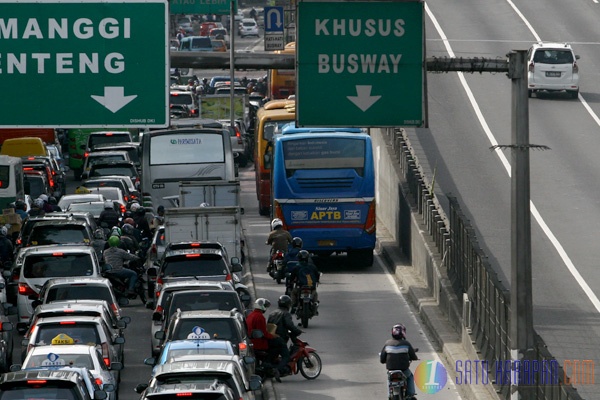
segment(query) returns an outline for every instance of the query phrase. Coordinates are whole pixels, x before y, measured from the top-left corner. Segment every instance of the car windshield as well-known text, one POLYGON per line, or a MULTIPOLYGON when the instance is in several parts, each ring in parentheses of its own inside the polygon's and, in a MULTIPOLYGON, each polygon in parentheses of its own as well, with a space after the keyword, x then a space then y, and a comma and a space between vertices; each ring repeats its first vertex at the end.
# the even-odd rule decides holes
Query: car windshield
POLYGON ((103 144, 112 143, 131 142, 131 138, 129 134, 112 134, 110 135, 91 135, 89 138, 89 147, 92 148, 97 145, 103 144))
POLYGON ((90 239, 84 226, 80 225, 68 225, 60 226, 62 225, 55 226, 48 225, 44 226, 35 226, 29 238, 29 244, 35 246, 57 244, 81 243, 90 244, 90 239))
POLYGON ((38 327, 38 331, 35 340, 35 345, 51 345, 53 341, 65 339, 65 335, 68 336, 67 340, 73 340, 74 344, 97 345, 102 343, 97 331, 97 325, 92 323, 77 323, 66 320, 59 323, 42 324, 38 327), (66 327, 68 324, 68 330, 66 327))
POLYGON ((44 179, 40 176, 29 176, 25 175, 25 179, 29 184, 29 193, 32 198, 36 198, 42 194, 46 194, 46 189, 44 179))
POLYGON ((182 311, 213 310, 229 311, 239 306, 236 298, 237 296, 237 292, 231 291, 216 291, 209 293, 201 293, 189 292, 185 293, 181 292, 172 295, 168 311, 173 312, 179 309, 182 311))
POLYGON ((165 277, 203 276, 226 275, 228 272, 225 263, 221 256, 212 254, 189 254, 179 256, 169 257, 166 261, 162 269, 162 276, 165 277))
POLYGON ((183 319, 177 324, 172 334, 171 340, 180 340, 187 339, 190 334, 193 334, 195 327, 201 327, 214 339, 228 340, 235 344, 240 342, 240 338, 235 328, 233 320, 229 318, 203 318, 201 319, 183 319))
POLYGON ((138 174, 137 173, 134 167, 105 166, 95 166, 91 171, 90 176, 101 176, 116 175, 120 175, 134 177, 138 174))
MULTIPOLYGON (((93 370, 94 366, 93 361, 89 353, 85 354, 65 354, 61 352, 58 365, 62 365, 74 367, 85 368, 89 370, 93 370)), ((32 355, 23 366, 23 369, 30 368, 34 368, 43 367, 47 365, 48 359, 48 354, 40 354, 36 355, 32 355)))
POLYGON ((229 348, 225 347, 214 347, 198 345, 191 348, 183 349, 169 349, 166 355, 165 360, 188 356, 205 355, 233 355, 229 348))
POLYGON ((99 217, 104 208, 104 202, 89 202, 87 203, 74 203, 68 206, 67 211, 84 212, 88 212, 92 214, 95 218, 99 217))
POLYGON ((25 258, 23 274, 25 278, 47 278, 60 277, 83 276, 91 276, 94 271, 90 255, 86 254, 62 254, 59 251, 53 255, 31 255, 25 258))
POLYGON ((572 52, 568 50, 558 49, 538 49, 535 53, 533 61, 537 63, 550 64, 562 64, 571 63, 574 61, 572 52))
POLYGON ((24 382, 12 382, 7 385, 3 385, 0 394, 0 400, 21 400, 25 399, 46 400, 80 400, 82 398, 75 387, 75 383, 70 382, 48 381, 44 386, 32 386, 24 382))
POLYGON ((49 303, 57 301, 74 300, 105 300, 109 305, 114 303, 108 287, 104 286, 82 285, 70 285, 68 286, 61 286, 49 289, 46 296, 45 302, 49 303))

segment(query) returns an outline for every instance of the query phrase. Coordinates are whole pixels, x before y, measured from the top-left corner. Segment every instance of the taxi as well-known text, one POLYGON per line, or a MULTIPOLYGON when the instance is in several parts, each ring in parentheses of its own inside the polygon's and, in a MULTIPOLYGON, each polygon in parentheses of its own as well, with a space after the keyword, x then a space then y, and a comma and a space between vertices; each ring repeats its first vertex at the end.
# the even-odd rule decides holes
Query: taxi
POLYGON ((33 349, 28 355, 22 365, 16 364, 12 365, 10 369, 14 372, 21 370, 37 369, 42 368, 55 368, 68 367, 85 368, 91 372, 95 382, 100 388, 108 393, 108 398, 112 400, 117 400, 118 382, 116 372, 122 369, 122 364, 115 362, 111 364, 110 371, 103 361, 101 353, 95 346, 87 345, 75 345, 73 339, 67 339, 63 345, 40 346, 33 349))
MULTIPOLYGON (((68 317, 60 316, 56 317, 39 318, 25 336, 21 344, 22 346, 21 360, 24 361, 28 353, 38 346, 76 344, 94 345, 100 348, 101 353, 104 364, 109 368, 116 362, 123 364, 125 338, 121 336, 106 323, 102 317, 78 316, 68 317)), ((116 371, 118 376, 121 371, 116 371)))
POLYGON ((152 357, 144 359, 144 364, 152 366, 164 364, 175 360, 186 359, 209 355, 234 355, 235 353, 230 341, 226 340, 213 340, 209 338, 204 340, 187 339, 183 340, 176 340, 165 343, 158 357, 152 357))
POLYGON ((255 391, 261 390, 262 386, 262 382, 260 377, 256 375, 247 376, 236 355, 213 355, 210 360, 194 361, 176 361, 157 366, 154 375, 148 384, 140 384, 134 389, 138 393, 144 393, 144 391, 156 391, 158 387, 184 381, 188 383, 198 384, 203 383, 211 383, 216 380, 224 383, 235 392, 236 399, 251 400, 255 399, 255 391))
POLYGON ((85 369, 68 367, 69 368, 51 368, 19 371, 15 372, 10 372, 0 375, 0 400, 11 399, 61 399, 84 400, 103 400, 107 398, 107 393, 99 388, 92 376, 90 372, 85 369))

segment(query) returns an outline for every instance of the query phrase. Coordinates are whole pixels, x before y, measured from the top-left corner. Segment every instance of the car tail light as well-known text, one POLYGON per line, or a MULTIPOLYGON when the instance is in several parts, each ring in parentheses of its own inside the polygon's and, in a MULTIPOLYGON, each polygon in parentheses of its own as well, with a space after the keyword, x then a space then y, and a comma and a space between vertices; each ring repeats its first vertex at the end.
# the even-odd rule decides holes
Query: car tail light
POLYGON ((123 213, 125 213, 127 210, 125 206, 121 204, 120 205, 120 211, 123 213))
POLYGON ((22 243, 22 238, 18 238, 16 241, 17 246, 18 245, 22 245, 23 241, 22 243))
POLYGON ((102 343, 101 347, 102 349, 102 354, 103 360, 106 366, 109 367, 110 365, 109 351, 108 344, 106 343, 102 343))
POLYGON ((151 254, 156 255, 157 255, 157 248, 156 244, 152 244, 150 251, 151 251, 151 254))
POLYGON ((51 256, 60 257, 61 257, 65 254, 61 252, 55 252, 51 254, 53 255, 51 256))
MULTIPOLYGON (((14 282, 18 282, 20 273, 21 272, 17 269, 13 269, 12 275, 11 276, 11 280, 14 282)), ((16 242, 19 244, 23 243, 22 242, 22 239, 20 239, 16 242)))
POLYGON ((129 196, 124 196, 124 201, 127 202, 129 201, 129 196))
POLYGON ((190 247, 201 247, 201 244, 196 242, 192 243, 190 243, 190 247))
POLYGON ((229 272, 226 276, 226 280, 229 281, 233 280, 232 279, 232 277, 230 273, 229 272))
POLYGON ((74 321, 62 321, 58 324, 63 325, 74 325, 77 323, 74 321))
POLYGON ((36 386, 45 385, 47 382, 47 380, 27 380, 27 384, 29 385, 36 386))
POLYGON ((84 156, 82 157, 86 158, 90 155, 89 154, 88 152, 84 152, 84 156))
POLYGON ((180 392, 175 395, 178 397, 187 397, 192 396, 192 393, 190 392, 180 392))
POLYGON ((534 72, 535 66, 534 68, 534 64, 533 62, 529 64, 528 68, 529 72, 534 72))
POLYGON ((573 63, 572 72, 574 73, 578 73, 578 66, 576 62, 573 63))
POLYGON ((372 201, 369 207, 369 208, 365 224, 364 229, 368 234, 371 234, 375 232, 376 228, 376 219, 375 208, 376 206, 375 201, 372 201))
POLYGON ((157 278, 157 284, 158 284, 162 285, 164 282, 162 278, 162 276, 161 276, 157 278))
POLYGON ((186 254, 186 258, 197 258, 201 256, 201 254, 186 254))
POLYGON ((117 307, 115 303, 111 303, 111 306, 112 310, 116 312, 117 311, 117 307))
POLYGON ((101 386, 103 383, 102 379, 99 377, 95 379, 95 383, 99 386, 101 386))
POLYGON ((18 294, 26 296, 37 295, 37 294, 27 283, 21 282, 18 285, 18 294))
POLYGON ((31 167, 24 167, 23 170, 26 171, 32 171, 35 169, 31 167))
POLYGON ((106 136, 113 136, 113 133, 106 133, 106 136))

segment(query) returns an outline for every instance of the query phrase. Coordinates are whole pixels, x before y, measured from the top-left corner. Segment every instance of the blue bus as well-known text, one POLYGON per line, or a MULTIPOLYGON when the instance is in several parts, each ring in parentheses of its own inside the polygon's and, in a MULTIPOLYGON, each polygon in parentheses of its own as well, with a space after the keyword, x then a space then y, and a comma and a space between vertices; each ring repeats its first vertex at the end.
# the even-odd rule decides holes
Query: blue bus
POLYGON ((348 257, 359 266, 372 266, 376 235, 375 185, 375 174, 371 139, 369 135, 356 128, 298 128, 289 123, 281 132, 273 137, 272 172, 273 216, 281 219, 293 237, 303 238, 303 248, 317 255, 326 256, 335 253, 347 253, 348 257))

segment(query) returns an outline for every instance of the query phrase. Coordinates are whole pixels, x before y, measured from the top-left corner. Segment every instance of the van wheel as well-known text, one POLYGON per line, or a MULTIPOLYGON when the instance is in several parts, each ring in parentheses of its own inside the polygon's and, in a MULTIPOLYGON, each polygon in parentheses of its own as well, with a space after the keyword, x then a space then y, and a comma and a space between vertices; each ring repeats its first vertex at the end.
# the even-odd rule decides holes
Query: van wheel
POLYGON ((575 91, 571 91, 570 94, 573 99, 577 99, 578 97, 578 95, 579 91, 577 90, 575 91))
POLYGON ((533 90, 528 90, 528 97, 531 98, 533 94, 533 90))

